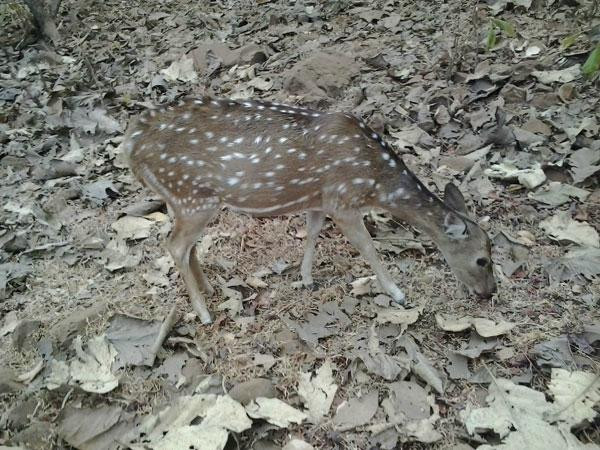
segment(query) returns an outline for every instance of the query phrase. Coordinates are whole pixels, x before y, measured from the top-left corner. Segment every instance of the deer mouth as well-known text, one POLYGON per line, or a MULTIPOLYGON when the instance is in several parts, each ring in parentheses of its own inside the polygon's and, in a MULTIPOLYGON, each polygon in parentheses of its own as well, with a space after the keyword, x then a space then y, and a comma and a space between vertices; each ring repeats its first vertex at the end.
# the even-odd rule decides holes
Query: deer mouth
POLYGON ((482 292, 474 291, 474 292, 479 298, 483 300, 490 299, 493 295, 493 294, 497 292, 497 286, 494 284, 492 288, 484 291, 482 292))

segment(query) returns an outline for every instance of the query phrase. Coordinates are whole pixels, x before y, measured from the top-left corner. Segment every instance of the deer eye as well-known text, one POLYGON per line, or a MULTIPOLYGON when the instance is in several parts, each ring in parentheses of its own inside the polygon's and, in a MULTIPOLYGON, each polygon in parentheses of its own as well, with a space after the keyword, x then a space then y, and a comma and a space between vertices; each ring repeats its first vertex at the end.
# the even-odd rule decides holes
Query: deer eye
POLYGON ((481 257, 483 258, 478 258, 476 261, 477 265, 481 267, 485 267, 487 266, 489 262, 487 258, 485 258, 481 257))

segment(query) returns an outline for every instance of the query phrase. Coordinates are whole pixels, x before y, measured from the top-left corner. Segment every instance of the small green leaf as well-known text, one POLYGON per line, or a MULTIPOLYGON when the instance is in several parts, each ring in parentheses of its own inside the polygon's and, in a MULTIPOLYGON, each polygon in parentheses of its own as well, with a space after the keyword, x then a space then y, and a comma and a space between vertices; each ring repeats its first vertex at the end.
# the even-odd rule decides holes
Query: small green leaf
POLYGON ((492 18, 492 21, 493 25, 502 31, 509 37, 515 37, 516 35, 516 30, 514 25, 506 21, 494 18, 492 18))
POLYGON ((586 77, 590 78, 596 73, 600 70, 600 45, 598 45, 590 54, 582 67, 582 72, 586 77))
POLYGON ((486 44, 486 51, 490 51, 496 44, 496 32, 495 28, 491 27, 490 28, 487 35, 486 44))
POLYGON ((565 50, 574 45, 581 34, 581 31, 576 33, 568 36, 564 38, 561 42, 561 50, 565 50))

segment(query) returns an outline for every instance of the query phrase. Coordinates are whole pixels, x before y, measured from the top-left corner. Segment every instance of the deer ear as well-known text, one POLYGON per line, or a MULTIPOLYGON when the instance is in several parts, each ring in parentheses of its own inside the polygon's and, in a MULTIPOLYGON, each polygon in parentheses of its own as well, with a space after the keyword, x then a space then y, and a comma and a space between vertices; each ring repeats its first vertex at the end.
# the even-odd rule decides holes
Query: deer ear
POLYGON ((468 236, 467 229, 467 225, 463 219, 459 216, 453 212, 448 212, 444 219, 444 230, 447 236, 451 239, 457 240, 466 239, 468 236))
POLYGON ((444 196, 444 202, 447 206, 456 211, 460 213, 467 214, 467 210, 464 198, 462 194, 458 188, 452 183, 448 183, 445 187, 444 196))

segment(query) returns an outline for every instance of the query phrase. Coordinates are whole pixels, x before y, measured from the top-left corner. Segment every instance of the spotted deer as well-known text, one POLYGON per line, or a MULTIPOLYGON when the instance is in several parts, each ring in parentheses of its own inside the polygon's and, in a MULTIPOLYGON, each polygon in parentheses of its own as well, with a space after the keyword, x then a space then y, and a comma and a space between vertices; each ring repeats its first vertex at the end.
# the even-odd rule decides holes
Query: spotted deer
POLYGON ((167 246, 187 287, 191 305, 204 324, 212 321, 203 296, 214 292, 200 266, 195 247, 198 236, 223 205, 233 210, 260 216, 273 216, 307 211, 307 237, 300 272, 303 285, 310 286, 314 282, 311 273, 317 239, 326 217, 330 216, 349 241, 369 263, 382 287, 397 303, 404 304, 405 296, 379 260, 371 238, 363 222, 362 210, 380 208, 428 233, 439 248, 457 277, 473 293, 488 299, 495 291, 496 285, 492 271, 490 242, 485 232, 468 216, 463 197, 455 185, 447 184, 443 202, 427 189, 380 136, 359 119, 349 114, 324 112, 263 101, 239 101, 204 98, 191 98, 159 110, 149 109, 128 127, 122 146, 135 177, 165 200, 174 224, 167 246))

